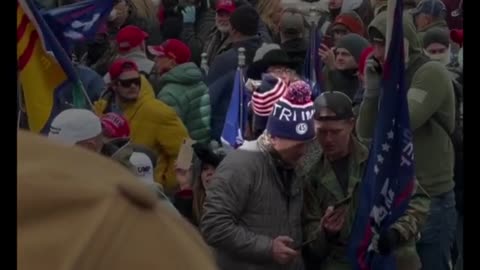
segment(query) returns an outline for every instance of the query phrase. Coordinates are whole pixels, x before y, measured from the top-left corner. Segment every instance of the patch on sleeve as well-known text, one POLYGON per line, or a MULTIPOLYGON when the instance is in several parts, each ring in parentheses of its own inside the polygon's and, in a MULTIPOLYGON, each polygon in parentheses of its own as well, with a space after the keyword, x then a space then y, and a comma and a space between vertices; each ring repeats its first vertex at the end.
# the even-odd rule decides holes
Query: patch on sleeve
POLYGON ((413 100, 421 104, 423 103, 427 95, 427 91, 421 89, 415 88, 410 88, 408 91, 407 97, 409 100, 413 100))

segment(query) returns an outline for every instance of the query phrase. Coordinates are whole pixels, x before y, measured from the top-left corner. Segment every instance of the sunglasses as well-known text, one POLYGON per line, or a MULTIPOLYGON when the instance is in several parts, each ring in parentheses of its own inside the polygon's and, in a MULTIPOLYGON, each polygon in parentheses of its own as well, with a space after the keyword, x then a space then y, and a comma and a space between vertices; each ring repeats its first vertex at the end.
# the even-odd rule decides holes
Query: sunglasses
POLYGON ((436 55, 434 54, 443 54, 448 50, 445 48, 441 48, 439 49, 431 49, 427 50, 428 52, 428 53, 436 55))
POLYGON ((349 33, 350 32, 346 29, 340 28, 335 28, 337 29, 332 29, 332 34, 343 35, 345 35, 349 33))
POLYGON ((129 87, 133 84, 140 86, 141 84, 141 79, 139 78, 133 78, 131 79, 127 79, 123 80, 119 79, 118 81, 121 86, 124 87, 129 87))

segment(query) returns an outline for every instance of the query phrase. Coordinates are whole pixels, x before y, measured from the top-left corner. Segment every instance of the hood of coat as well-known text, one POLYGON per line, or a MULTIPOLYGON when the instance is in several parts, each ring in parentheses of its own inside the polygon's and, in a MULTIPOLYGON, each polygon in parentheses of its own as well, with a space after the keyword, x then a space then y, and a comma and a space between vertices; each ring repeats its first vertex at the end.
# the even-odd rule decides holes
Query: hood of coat
MULTIPOLYGON (((102 115, 107 112, 112 111, 112 103, 115 103, 114 93, 109 89, 102 94, 100 99, 94 103, 94 110, 98 115, 102 115)), ((133 103, 129 104, 119 104, 120 106, 125 107, 134 107, 142 100, 151 99, 155 99, 155 95, 153 89, 151 85, 144 75, 141 75, 141 85, 139 95, 137 101, 133 103)))
POLYGON ((136 101, 134 102, 125 103, 119 104, 119 106, 124 114, 124 115, 128 120, 131 124, 131 121, 135 114, 144 103, 149 100, 155 100, 155 97, 153 89, 147 79, 142 75, 141 78, 142 79, 141 84, 140 92, 138 97, 136 101))
POLYGON ((170 83, 174 83, 178 84, 187 85, 195 84, 201 82, 203 77, 200 69, 193 62, 189 62, 177 66, 166 73, 160 78, 160 84, 163 85, 170 83))
MULTIPOLYGON (((415 53, 421 53, 422 49, 421 43, 417 35, 415 26, 413 21, 413 17, 407 12, 404 12, 403 17, 403 29, 405 38, 409 41, 409 50, 410 54, 415 53)), ((369 36, 373 28, 381 33, 386 38, 387 18, 387 12, 382 12, 375 16, 375 17, 370 24, 368 30, 369 36)))

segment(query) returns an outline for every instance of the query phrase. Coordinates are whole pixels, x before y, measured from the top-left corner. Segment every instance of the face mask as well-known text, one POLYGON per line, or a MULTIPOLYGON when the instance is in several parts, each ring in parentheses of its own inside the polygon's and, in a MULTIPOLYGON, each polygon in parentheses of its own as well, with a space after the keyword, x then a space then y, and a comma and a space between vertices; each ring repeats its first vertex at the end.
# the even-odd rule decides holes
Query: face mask
POLYGON ((161 4, 161 0, 151 0, 154 6, 157 7, 161 4))
POLYGON ((458 61, 460 68, 463 68, 463 48, 461 48, 458 54, 458 61))
POLYGON ((440 54, 429 54, 428 51, 424 50, 424 52, 431 60, 438 61, 443 64, 446 65, 448 65, 450 62, 450 53, 449 49, 446 53, 440 54))

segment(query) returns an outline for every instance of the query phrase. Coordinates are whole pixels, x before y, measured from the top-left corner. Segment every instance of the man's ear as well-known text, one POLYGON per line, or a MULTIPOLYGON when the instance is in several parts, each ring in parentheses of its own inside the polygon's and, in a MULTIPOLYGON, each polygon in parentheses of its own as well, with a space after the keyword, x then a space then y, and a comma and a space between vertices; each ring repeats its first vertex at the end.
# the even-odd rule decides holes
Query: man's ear
POLYGON ((352 133, 353 133, 353 131, 355 127, 356 123, 356 119, 353 117, 351 118, 348 120, 347 119, 349 126, 349 132, 352 133))

